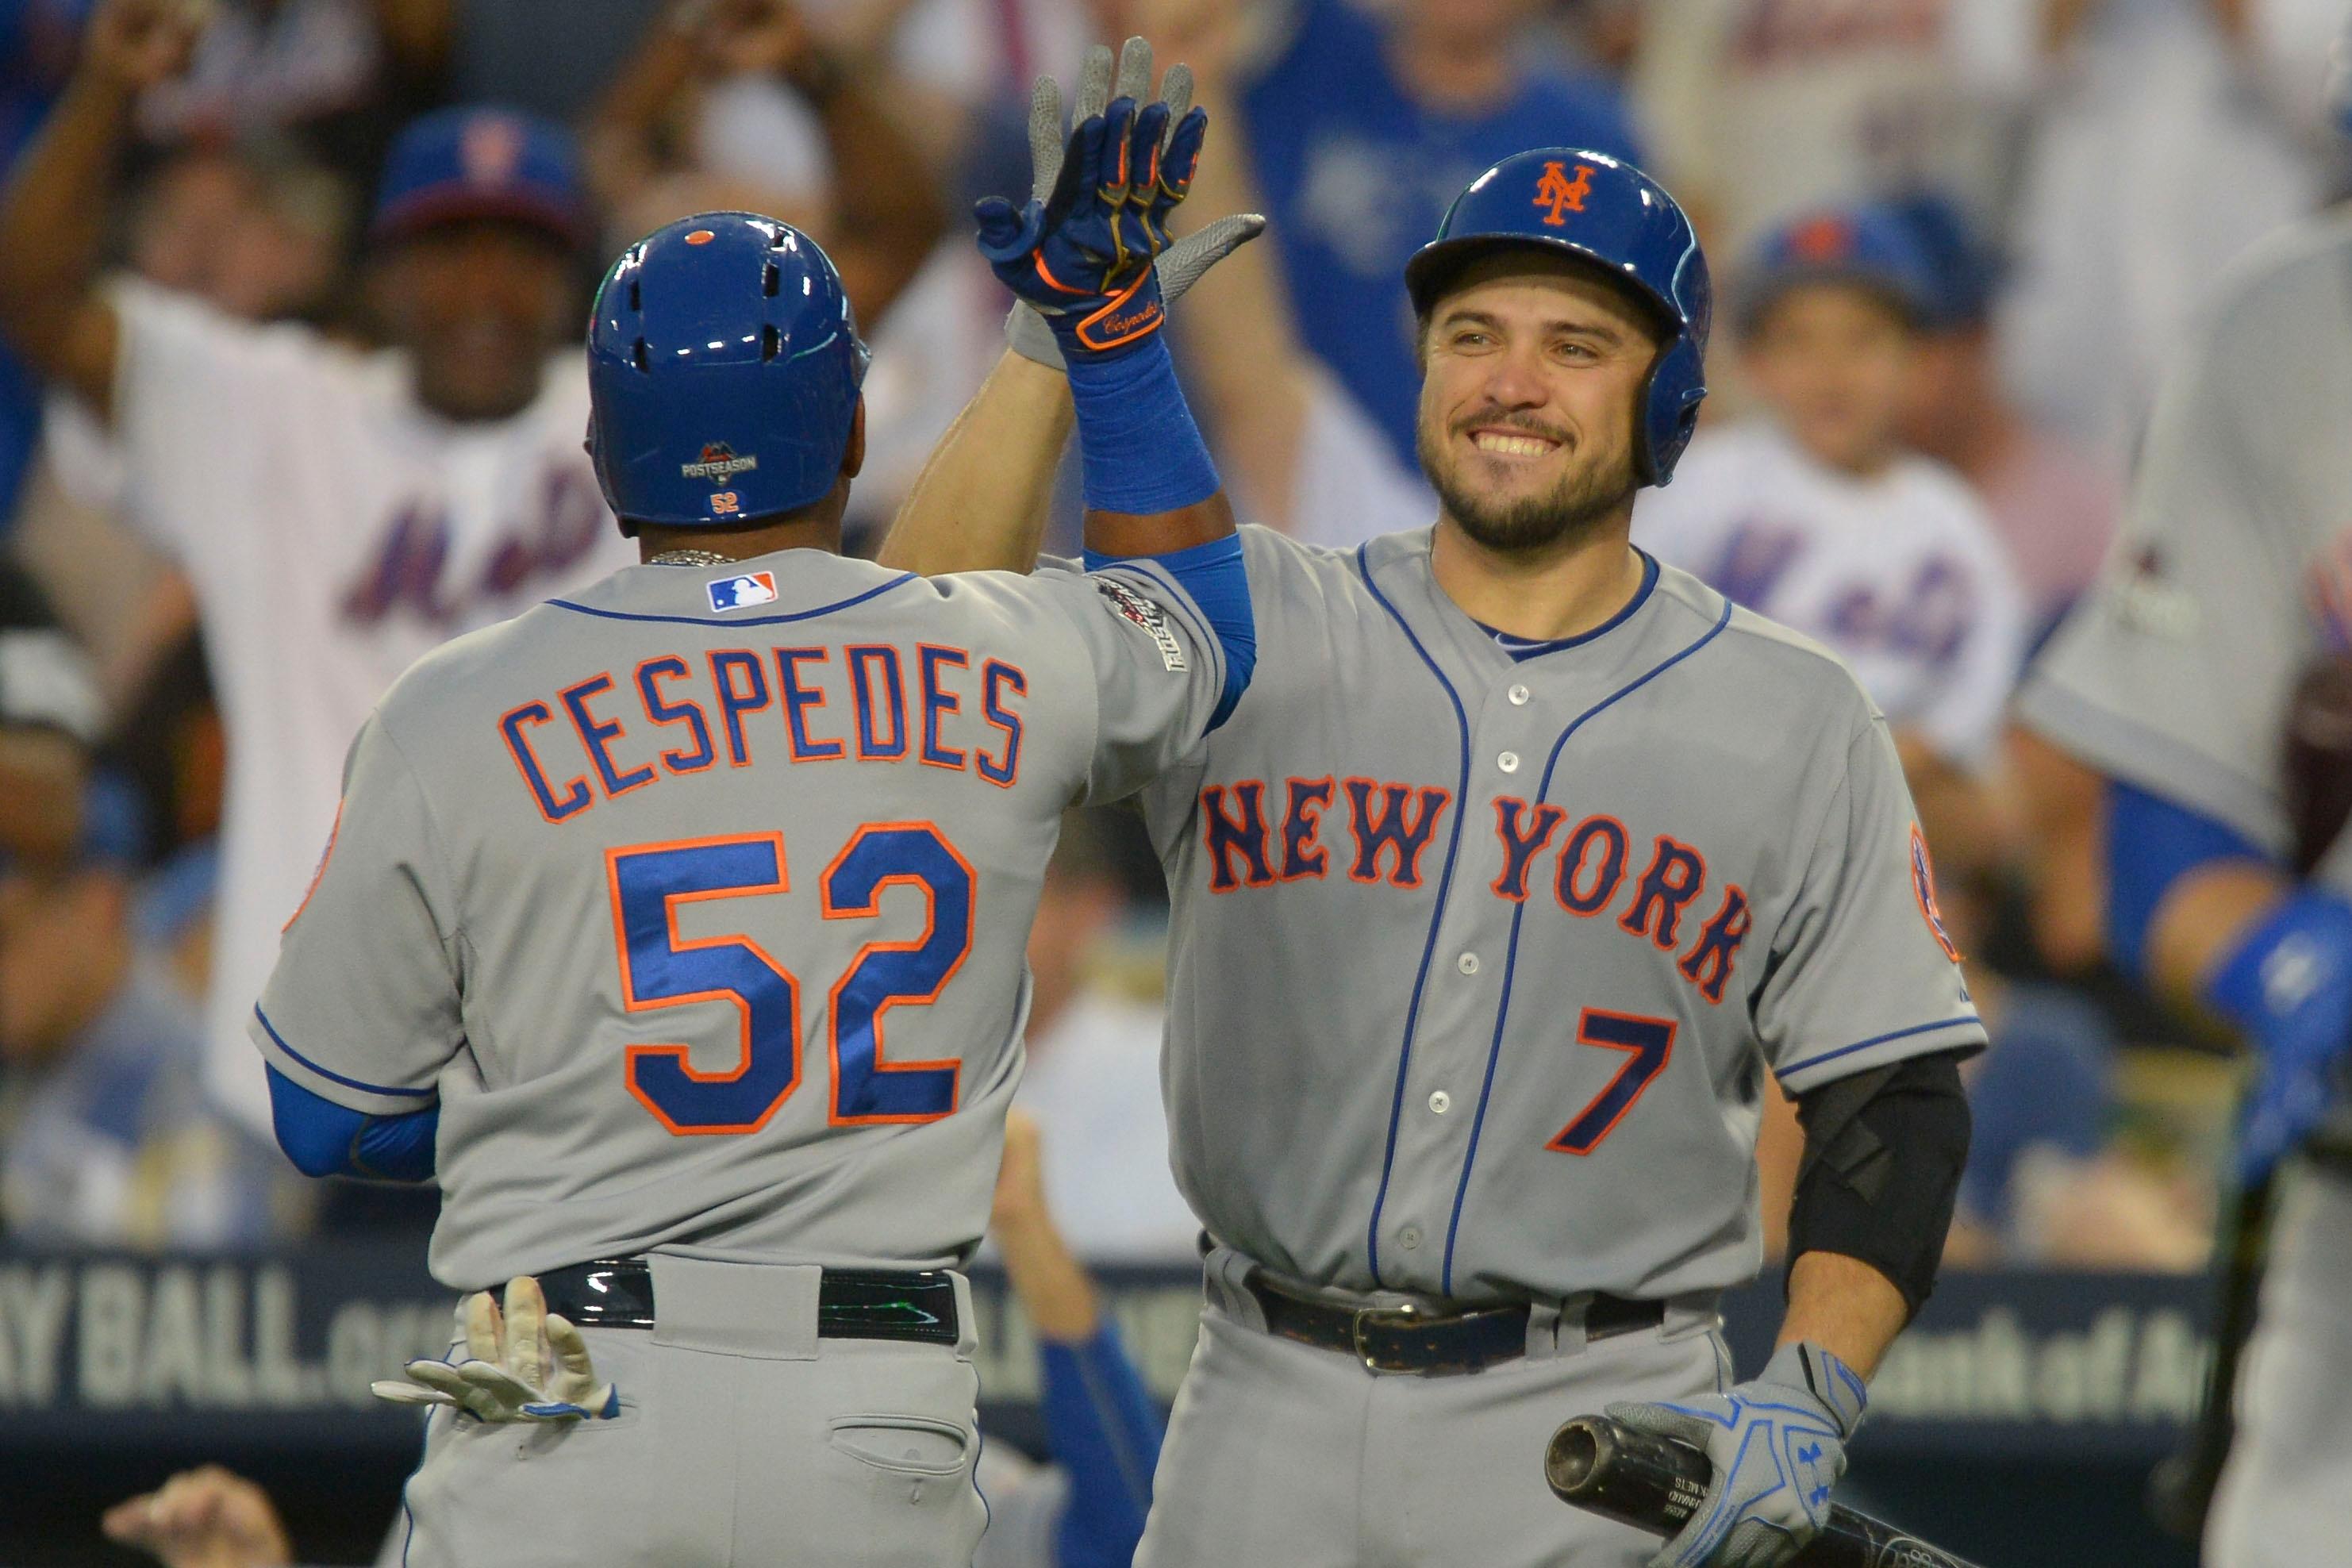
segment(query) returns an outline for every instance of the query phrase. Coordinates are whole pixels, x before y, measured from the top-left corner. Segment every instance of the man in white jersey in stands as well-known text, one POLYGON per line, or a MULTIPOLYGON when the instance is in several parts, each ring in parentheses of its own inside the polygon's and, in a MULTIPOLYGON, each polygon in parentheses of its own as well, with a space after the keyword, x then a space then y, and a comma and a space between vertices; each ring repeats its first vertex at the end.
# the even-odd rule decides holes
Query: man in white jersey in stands
POLYGON ((223 881, 210 991, 209 1088, 257 1128, 268 1117, 244 1023, 331 826, 343 753, 369 707, 405 666, 445 639, 601 575, 634 557, 606 512, 581 441, 589 405, 574 344, 576 259, 591 228, 568 134, 520 113, 447 110, 414 123, 391 153, 372 226, 366 281, 394 348, 364 353, 297 326, 248 326, 184 296, 131 280, 102 286, 98 270, 112 174, 139 92, 179 69, 196 29, 186 8, 152 0, 120 0, 99 9, 68 90, 0 205, 0 330, 26 359, 107 423, 126 463, 128 510, 179 559, 194 584, 229 738, 223 881))
POLYGON ((1771 233, 1748 258, 1732 318, 1764 416, 1704 432, 1693 443, 1672 487, 1642 493, 1633 539, 1665 562, 1690 571, 1735 601, 1823 642, 1845 658, 1894 728, 1931 846, 1973 862, 1993 856, 1997 817, 1987 786, 1997 763, 2003 710, 2019 671, 2026 629, 2023 602, 2011 566, 1982 505, 1954 471, 1904 448, 1899 435, 1902 396, 1934 293, 1929 261, 1910 231, 1887 209, 1867 206, 1809 214, 1771 233))

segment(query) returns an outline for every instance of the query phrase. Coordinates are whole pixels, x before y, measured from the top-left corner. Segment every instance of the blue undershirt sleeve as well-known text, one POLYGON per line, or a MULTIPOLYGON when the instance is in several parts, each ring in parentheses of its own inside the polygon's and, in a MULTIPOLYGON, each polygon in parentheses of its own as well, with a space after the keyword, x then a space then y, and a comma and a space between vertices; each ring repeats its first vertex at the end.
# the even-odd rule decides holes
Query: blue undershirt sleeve
POLYGON ((1189 594, 1217 637, 1224 657, 1224 682, 1207 728, 1213 731, 1226 721, 1250 684, 1257 658, 1255 616, 1240 536, 1234 534, 1165 554, 1144 557, 1119 557, 1087 551, 1083 563, 1090 573, 1126 560, 1148 560, 1167 572, 1189 594))
POLYGON ((1106 1321, 1092 1338, 1078 1345, 1041 1340, 1042 1404, 1049 1450, 1070 1479, 1066 1510, 1056 1534, 1056 1568, 1128 1568, 1143 1533, 1164 1424, 1114 1325, 1106 1321))
POLYGON ((267 1068, 277 1141, 299 1171, 312 1177, 344 1175, 412 1183, 427 1182, 434 1176, 439 1105, 397 1115, 371 1115, 335 1103, 298 1084, 273 1066, 267 1068))
POLYGON ((2147 979, 2147 948, 2156 914, 2168 890, 2185 875, 2205 866, 2226 860, 2250 860, 2270 865, 2273 859, 2230 826, 2121 781, 2109 780, 2105 794, 2108 888, 2105 902, 2105 924, 2110 951, 2118 966, 2136 979, 2147 979))

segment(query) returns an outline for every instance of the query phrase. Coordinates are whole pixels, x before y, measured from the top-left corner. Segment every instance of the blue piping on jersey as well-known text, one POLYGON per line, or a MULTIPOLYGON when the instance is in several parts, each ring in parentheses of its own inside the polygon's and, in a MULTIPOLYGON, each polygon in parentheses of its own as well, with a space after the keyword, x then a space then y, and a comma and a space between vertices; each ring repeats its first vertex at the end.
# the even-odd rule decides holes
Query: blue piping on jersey
POLYGON ((593 616, 627 621, 678 624, 703 626, 747 626, 785 624, 814 618, 855 606, 918 579, 911 572, 851 597, 808 610, 763 616, 736 617, 730 616, 699 616, 626 612, 595 608, 560 598, 546 601, 550 605, 593 616))
POLYGON ((1368 1261, 1376 1287, 1381 1286, 1378 1236, 1401 1126, 1412 1041, 1426 980, 1449 894, 1467 807, 1471 759, 1470 733, 1465 708, 1453 685, 1403 617, 1376 584, 1368 566, 1368 542, 1356 552, 1356 568, 1374 599, 1394 621, 1449 698, 1456 714, 1461 750, 1460 773, 1454 798, 1454 825, 1439 881, 1430 925, 1405 1019, 1390 1123, 1378 1190, 1368 1226, 1368 1261))
POLYGON ((383 1096, 423 1099, 437 1097, 437 1088, 430 1086, 419 1089, 397 1088, 375 1085, 338 1074, 310 1059, 290 1047, 257 1004, 254 1009, 255 1016, 274 1043, 299 1065, 330 1081, 359 1091, 383 1096))
POLYGON ((1978 1014, 1970 1013, 1894 1031, 1828 1051, 1776 1070, 1776 1077, 1783 1079, 1814 1066, 1897 1039, 1964 1024, 1981 1024, 1978 1014))
MULTIPOLYGON (((1497 646, 1517 662, 1525 662, 1591 642, 1617 628, 1642 608, 1655 589, 1661 574, 1657 560, 1637 546, 1633 547, 1643 563, 1643 577, 1634 595, 1616 614, 1594 628, 1576 636, 1537 641, 1504 642, 1503 634, 1496 636, 1497 646)), ((1493 636, 1496 630, 1478 623, 1493 636)))
MULTIPOLYGON (((1523 900, 1514 908, 1502 986, 1486 1068, 1450 1220, 1441 1274, 1441 1294, 1452 1295, 1452 1269, 1459 1225, 1498 1061, 1509 1008, 1520 930, 1527 905, 1523 900)), ((1561 732, 1550 752, 1534 801, 1544 803, 1564 747, 1583 724, 1685 660, 1712 642, 1727 625, 1734 605, 1727 598, 1722 612, 1708 630, 1689 645, 1621 688, 1577 717, 1561 732)))

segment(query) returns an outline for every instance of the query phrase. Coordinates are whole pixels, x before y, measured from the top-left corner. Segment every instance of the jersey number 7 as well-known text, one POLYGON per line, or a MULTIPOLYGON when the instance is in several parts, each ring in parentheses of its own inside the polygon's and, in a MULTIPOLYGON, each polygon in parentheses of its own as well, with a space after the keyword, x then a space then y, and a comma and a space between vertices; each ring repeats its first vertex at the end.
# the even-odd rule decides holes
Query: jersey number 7
MULTIPOLYGON (((800 981, 758 944, 741 934, 687 940, 677 931, 677 908, 686 903, 789 890, 783 836, 772 832, 614 848, 606 853, 624 1005, 632 1013, 717 1000, 732 1004, 740 1016, 740 1053, 732 1068, 698 1071, 682 1044, 640 1044, 628 1047, 624 1075, 630 1092, 674 1134, 741 1134, 759 1131, 794 1091, 801 1081, 800 981)), ((923 889, 930 914, 924 935, 909 942, 866 942, 831 990, 827 1028, 834 1072, 830 1121, 835 1125, 929 1121, 957 1108, 960 1062, 886 1062, 883 1054, 883 1016, 892 1005, 932 1003, 960 967, 971 942, 974 878, 971 866, 931 824, 872 824, 856 832, 820 879, 824 919, 874 918, 883 889, 901 883, 923 889)))
POLYGON ((1549 1145, 1552 1151, 1587 1156, 1601 1144, 1670 1060, 1676 1024, 1668 1020, 1586 1007, 1579 1016, 1578 1043, 1627 1052, 1628 1058, 1609 1083, 1549 1145))

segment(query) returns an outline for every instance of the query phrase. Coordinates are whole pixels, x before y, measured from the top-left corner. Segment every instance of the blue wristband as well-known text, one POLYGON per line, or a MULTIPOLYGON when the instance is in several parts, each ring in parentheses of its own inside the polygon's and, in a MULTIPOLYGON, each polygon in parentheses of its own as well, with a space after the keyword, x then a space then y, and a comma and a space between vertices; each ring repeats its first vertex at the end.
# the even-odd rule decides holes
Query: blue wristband
POLYGON ((1084 473, 1084 499, 1091 510, 1145 516, 1171 511, 1206 500, 1222 485, 1185 401, 1164 336, 1156 333, 1139 349, 1108 360, 1091 355, 1071 358, 1067 374, 1073 398, 1084 473))

